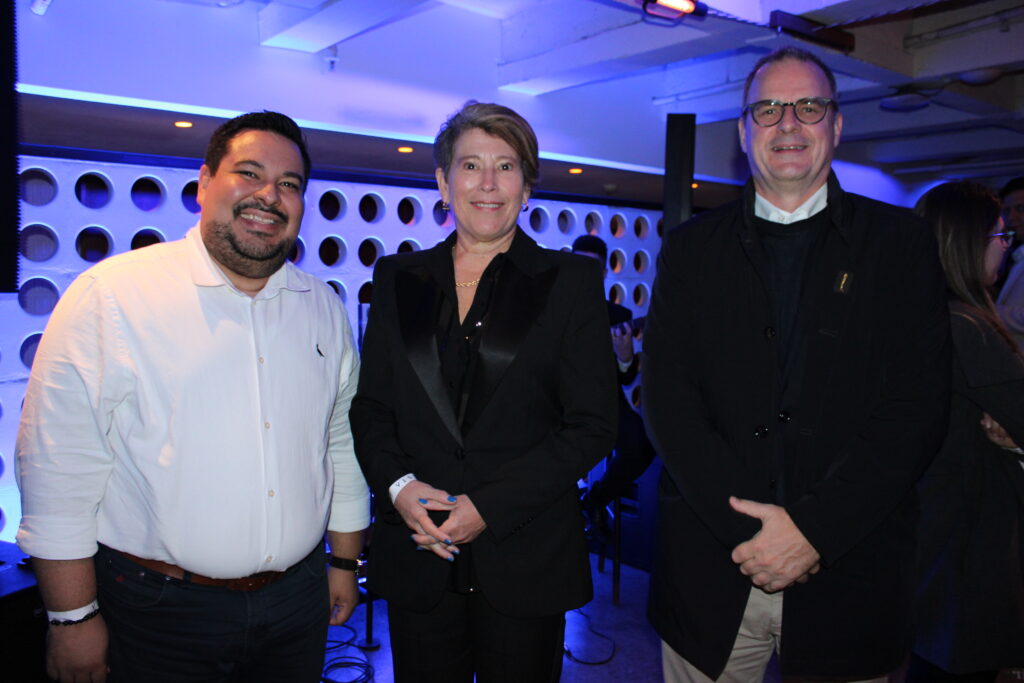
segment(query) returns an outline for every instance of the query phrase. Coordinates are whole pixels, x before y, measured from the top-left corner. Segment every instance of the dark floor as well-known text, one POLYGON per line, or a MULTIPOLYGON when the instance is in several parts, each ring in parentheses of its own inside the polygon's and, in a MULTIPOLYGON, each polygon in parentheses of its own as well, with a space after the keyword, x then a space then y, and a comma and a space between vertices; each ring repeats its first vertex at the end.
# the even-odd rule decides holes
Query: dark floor
MULTIPOLYGON (((611 563, 607 563, 603 574, 598 573, 596 559, 593 555, 595 599, 588 605, 567 615, 565 644, 569 653, 564 660, 562 683, 644 683, 661 681, 660 664, 660 641, 646 620, 645 614, 648 580, 648 573, 623 564, 619 606, 612 603, 611 563)), ((386 611, 383 601, 378 600, 373 603, 373 635, 381 645, 377 650, 363 650, 351 645, 328 652, 325 680, 350 683, 366 681, 388 683, 392 681, 391 655, 388 641, 386 611), (331 671, 332 664, 339 656, 352 666, 331 671), (366 668, 367 663, 372 669, 372 675, 366 668)), ((362 641, 366 634, 367 604, 359 607, 345 627, 331 627, 329 639, 339 641, 362 641)))

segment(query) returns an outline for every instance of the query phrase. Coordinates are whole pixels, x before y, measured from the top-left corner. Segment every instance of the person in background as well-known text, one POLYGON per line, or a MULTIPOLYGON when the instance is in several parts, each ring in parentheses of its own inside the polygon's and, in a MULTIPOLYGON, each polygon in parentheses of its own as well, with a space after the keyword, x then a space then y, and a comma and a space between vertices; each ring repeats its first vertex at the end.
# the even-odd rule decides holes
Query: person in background
POLYGON ((737 129, 753 175, 740 200, 701 215, 665 234, 645 334, 644 419, 665 471, 659 484, 659 521, 649 615, 662 640, 665 681, 758 681, 777 650, 782 674, 806 680, 883 680, 904 662, 910 647, 916 482, 942 443, 948 410, 949 336, 942 275, 934 238, 926 224, 909 211, 846 192, 830 168, 842 128, 834 78, 827 65, 811 53, 790 47, 765 55, 749 73, 737 129))
POLYGON ((1008 261, 1009 271, 996 299, 996 309, 1006 327, 1013 336, 1019 348, 1024 348, 1024 248, 1018 246, 1013 250, 1013 245, 1020 245, 1024 235, 1024 176, 1010 180, 1000 191, 999 196, 1004 228, 1014 239, 1008 261))
POLYGON ((916 599, 916 636, 907 680, 911 683, 978 683, 995 681, 1000 669, 1024 666, 1024 471, 1020 444, 1024 444, 1024 357, 1000 320, 987 291, 1012 240, 1000 214, 998 201, 990 190, 971 182, 954 182, 932 188, 917 204, 916 211, 931 224, 937 236, 949 294, 949 310, 954 350, 952 400, 949 431, 942 449, 918 485, 921 506, 916 599))
POLYGON ((33 363, 16 445, 16 469, 24 513, 16 541, 30 555, 48 617, 47 672, 59 681, 185 681, 312 682, 321 680, 328 623, 343 623, 358 603, 355 569, 369 515, 369 494, 353 451, 347 415, 359 366, 346 314, 331 288, 286 261, 300 229, 310 165, 301 129, 282 113, 245 114, 221 125, 212 136, 199 177, 200 220, 183 239, 114 256, 87 270, 65 292, 51 317, 33 363), (326 528, 333 553, 329 570, 322 546, 326 528))
POLYGON ((530 125, 512 109, 496 104, 469 102, 443 124, 433 147, 440 193, 456 224, 453 234, 431 249, 380 258, 376 266, 358 390, 350 414, 358 458, 378 504, 368 562, 368 588, 386 599, 396 683, 551 682, 560 679, 566 611, 584 605, 593 595, 577 482, 613 447, 616 421, 615 377, 599 266, 591 259, 539 247, 516 224, 538 179, 537 140, 530 125))
MULTIPOLYGON (((605 541, 610 539, 607 505, 618 496, 647 469, 655 455, 639 415, 633 408, 624 390, 637 379, 639 368, 639 354, 634 354, 632 314, 630 309, 609 300, 607 304, 620 388, 618 392, 618 427, 614 453, 602 477, 592 483, 582 500, 591 535, 605 541)), ((575 238, 571 252, 599 260, 607 277, 608 245, 599 237, 585 234, 575 238)))

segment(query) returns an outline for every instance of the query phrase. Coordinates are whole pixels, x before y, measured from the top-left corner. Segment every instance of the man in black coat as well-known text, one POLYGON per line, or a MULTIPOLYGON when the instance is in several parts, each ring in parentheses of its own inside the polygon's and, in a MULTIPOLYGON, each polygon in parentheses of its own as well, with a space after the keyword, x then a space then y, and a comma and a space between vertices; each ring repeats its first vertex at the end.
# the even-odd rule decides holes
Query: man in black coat
POLYGON ((950 347, 943 279, 932 232, 908 211, 844 192, 830 168, 842 128, 833 77, 826 64, 803 50, 787 47, 760 60, 747 78, 738 134, 753 174, 740 201, 703 214, 665 235, 645 335, 644 407, 648 431, 665 467, 659 490, 659 532, 649 614, 662 639, 665 681, 759 681, 773 651, 778 651, 783 675, 834 680, 881 680, 900 665, 909 650, 915 508, 913 485, 942 443, 948 410, 950 347))

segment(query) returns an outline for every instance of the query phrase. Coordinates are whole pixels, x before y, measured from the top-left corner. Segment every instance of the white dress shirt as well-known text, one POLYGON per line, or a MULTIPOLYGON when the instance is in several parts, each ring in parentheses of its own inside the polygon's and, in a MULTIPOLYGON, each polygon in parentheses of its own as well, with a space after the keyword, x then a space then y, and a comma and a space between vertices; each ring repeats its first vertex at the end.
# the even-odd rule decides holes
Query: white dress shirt
POLYGON ((755 194, 754 212, 757 217, 774 223, 789 224, 809 218, 817 214, 827 206, 827 183, 825 183, 802 204, 793 211, 789 212, 780 209, 759 194, 755 194))
POLYGON ((356 388, 358 362, 347 317, 330 287, 286 262, 254 298, 237 290, 208 255, 197 226, 184 239, 111 257, 80 275, 66 291, 51 317, 34 361, 16 444, 16 472, 22 495, 23 516, 17 539, 23 552, 46 559, 75 559, 93 556, 97 542, 143 557, 170 562, 192 572, 220 578, 236 578, 267 570, 284 570, 308 555, 328 527, 334 531, 358 531, 369 525, 368 490, 354 455, 347 410, 356 388))

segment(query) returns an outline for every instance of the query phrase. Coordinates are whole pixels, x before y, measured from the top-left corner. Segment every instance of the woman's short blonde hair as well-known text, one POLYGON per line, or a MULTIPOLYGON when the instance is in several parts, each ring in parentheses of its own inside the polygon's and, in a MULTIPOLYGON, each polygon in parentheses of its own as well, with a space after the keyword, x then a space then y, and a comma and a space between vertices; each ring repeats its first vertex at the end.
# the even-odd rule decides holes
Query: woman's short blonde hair
POLYGON ((535 133, 529 123, 515 111, 505 106, 493 103, 481 103, 471 99, 457 112, 447 119, 440 129, 434 143, 433 153, 436 168, 440 168, 447 179, 452 163, 455 143, 462 134, 473 128, 479 129, 508 143, 519 157, 524 182, 530 189, 534 188, 539 180, 539 168, 538 145, 535 133))

